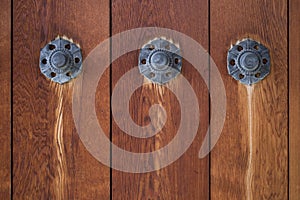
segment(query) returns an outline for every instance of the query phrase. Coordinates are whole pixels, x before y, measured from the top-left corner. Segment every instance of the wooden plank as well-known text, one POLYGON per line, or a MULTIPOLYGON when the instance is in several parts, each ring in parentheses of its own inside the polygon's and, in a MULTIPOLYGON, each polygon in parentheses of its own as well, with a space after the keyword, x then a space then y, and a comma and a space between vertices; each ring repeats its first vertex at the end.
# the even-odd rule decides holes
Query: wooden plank
MULTIPOLYGON (((14 28, 13 34, 14 38, 13 85, 13 110, 14 118, 13 135, 14 139, 13 144, 14 168, 13 167, 14 186, 13 195, 14 199, 108 199, 110 195, 109 169, 94 159, 87 151, 77 135, 72 115, 72 92, 74 81, 64 85, 59 85, 49 81, 42 75, 39 69, 39 56, 41 48, 58 35, 66 35, 81 45, 84 58, 99 43, 109 36, 109 0, 99 0, 84 1, 80 0, 72 1, 27 1, 15 1, 13 6, 14 28)), ((104 84, 100 84, 97 98, 102 94, 101 108, 103 113, 99 119, 105 131, 109 133, 109 71, 101 78, 104 84)))
MULTIPOLYGON (((197 95, 199 101, 200 117, 201 124, 196 138, 191 146, 185 154, 172 164, 162 169, 153 172, 136 174, 129 173, 113 170, 112 175, 112 195, 113 199, 207 199, 209 195, 208 180, 209 182, 209 174, 208 157, 200 160, 198 157, 200 147, 207 129, 208 119, 208 90, 202 78, 192 66, 187 62, 183 60, 183 69, 182 73, 191 84, 197 95)), ((206 49, 208 49, 208 3, 206 0, 200 1, 191 0, 187 1, 183 0, 174 1, 170 0, 160 1, 113 0, 112 8, 112 32, 113 34, 139 27, 160 27, 169 28, 186 34, 196 40, 206 49)), ((128 151, 138 153, 152 152, 166 146, 176 134, 180 123, 180 106, 174 94, 163 86, 152 84, 148 84, 141 87, 135 91, 131 98, 129 112, 134 122, 142 127, 150 123, 148 113, 150 107, 154 104, 160 104, 166 109, 167 121, 162 131, 150 138, 144 139, 132 137, 120 130, 116 123, 113 121, 112 134, 113 143, 122 148, 128 151)), ((123 75, 138 64, 138 51, 134 51, 121 57, 112 64, 112 82, 113 88, 123 75)), ((137 40, 146 43, 148 40, 155 39, 148 36, 147 33, 136 35, 137 40)), ((127 87, 123 87, 123 91, 127 92, 127 87)), ((134 76, 141 76, 138 72, 134 76)), ((157 37, 162 37, 158 33, 157 37)), ((160 161, 157 161, 159 166, 160 161)), ((114 152, 112 156, 114 159, 114 152)), ((129 162, 125 160, 124 163, 129 162)))
POLYGON ((290 124, 289 124, 290 156, 290 177, 289 175, 290 180, 289 184, 290 188, 290 200, 295 200, 299 199, 300 193, 300 150, 299 146, 300 142, 300 123, 299 125, 300 117, 300 98, 299 94, 300 88, 300 79, 299 81, 300 74, 300 70, 299 66, 300 60, 299 53, 300 55, 300 40, 299 36, 300 30, 300 16, 299 12, 300 6, 300 2, 290 0, 289 3, 289 31, 289 64, 290 62, 289 71, 289 118, 290 124))
POLYGON ((222 135, 211 155, 211 199, 288 199, 288 101, 287 30, 287 2, 282 0, 274 1, 262 1, 258 0, 244 1, 229 0, 225 1, 211 0, 211 54, 222 74, 227 94, 227 116, 222 135), (261 42, 270 49, 271 57, 271 74, 263 81, 248 88, 234 80, 227 72, 226 64, 227 52, 231 44, 248 37, 261 42))
POLYGON ((10 177, 11 171, 11 146, 10 148, 11 132, 10 124, 11 106, 10 102, 11 100, 11 95, 10 91, 11 85, 11 41, 10 37, 11 31, 11 5, 10 1, 6 0, 2 2, 2 9, 0 15, 0 23, 1 27, 0 38, 0 89, 1 100, 0 107, 0 117, 1 121, 0 130, 0 149, 1 153, 0 158, 0 175, 1 179, 0 186, 0 194, 1 198, 6 199, 10 199, 11 181, 10 177))

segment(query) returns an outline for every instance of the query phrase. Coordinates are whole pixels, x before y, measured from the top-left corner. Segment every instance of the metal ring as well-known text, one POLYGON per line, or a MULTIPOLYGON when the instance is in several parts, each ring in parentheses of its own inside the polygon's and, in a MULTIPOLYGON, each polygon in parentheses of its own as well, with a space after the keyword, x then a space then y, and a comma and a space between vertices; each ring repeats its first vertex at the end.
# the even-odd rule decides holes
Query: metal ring
POLYGON ((41 50, 40 55, 40 69, 43 74, 48 78, 55 82, 62 84, 68 82, 72 79, 78 76, 82 69, 82 56, 81 49, 75 44, 68 40, 59 37, 49 43, 41 50))
POLYGON ((140 73, 144 75, 146 78, 155 83, 161 84, 165 84, 177 76, 181 72, 182 64, 182 58, 180 54, 180 49, 176 45, 169 41, 161 38, 159 38, 151 41, 144 45, 140 51, 139 60, 139 67, 140 73))
POLYGON ((227 65, 228 73, 235 79, 241 82, 242 84, 251 85, 260 81, 264 79, 270 72, 270 57, 269 50, 263 45, 251 39, 246 39, 240 42, 239 42, 231 48, 228 52, 227 61, 227 65))

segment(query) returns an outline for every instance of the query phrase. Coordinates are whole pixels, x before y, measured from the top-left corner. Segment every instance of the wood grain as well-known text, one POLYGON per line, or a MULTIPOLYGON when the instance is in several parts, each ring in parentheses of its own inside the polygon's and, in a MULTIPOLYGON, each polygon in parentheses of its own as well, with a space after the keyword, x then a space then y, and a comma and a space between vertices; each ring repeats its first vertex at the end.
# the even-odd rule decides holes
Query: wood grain
POLYGON ((0 17, 0 24, 1 28, 0 35, 0 89, 1 87, 0 93, 1 97, 0 106, 0 118, 1 122, 0 129, 0 153, 1 151, 0 160, 0 178, 1 176, 0 185, 0 197, 4 199, 10 199, 11 181, 11 175, 10 177, 11 169, 11 130, 10 126, 11 120, 11 103, 10 105, 11 98, 11 94, 10 90, 11 86, 11 36, 11 5, 10 1, 6 0, 1 2, 2 6, 0 17))
POLYGON ((287 2, 282 0, 276 1, 262 1, 258 0, 244 1, 237 1, 229 0, 225 1, 211 0, 211 54, 223 76, 227 94, 227 116, 222 135, 211 155, 211 199, 288 199, 288 101, 287 30, 287 2), (227 73, 226 62, 227 52, 231 44, 235 44, 237 41, 249 37, 259 41, 270 49, 271 57, 271 74, 264 80, 251 87, 252 98, 248 97, 247 88, 236 81, 227 73))
MULTIPOLYGON (((214 0, 210 1, 210 20, 208 16, 208 0, 182 0, 174 1, 112 0, 112 24, 109 24, 109 0, 73 1, 29 1, 21 0, 14 2, 13 9, 14 22, 13 33, 13 113, 14 117, 13 130, 13 198, 18 199, 110 199, 220 199, 288 199, 288 153, 290 153, 290 200, 298 199, 300 192, 299 121, 300 99, 298 94, 299 88, 299 2, 290 0, 290 47, 288 56, 288 39, 287 2, 282 0, 274 1, 250 0, 252 1, 214 0), (139 174, 133 174, 113 170, 110 182, 110 170, 92 157, 80 141, 72 118, 72 82, 61 86, 49 81, 41 74, 38 66, 40 49, 59 34, 71 37, 82 46, 84 58, 99 43, 109 36, 109 25, 113 34, 134 28, 152 26, 169 28, 186 34, 196 40, 208 51, 210 43, 211 54, 222 75, 227 93, 227 111, 226 122, 220 139, 211 154, 211 167, 208 158, 198 159, 198 153, 208 126, 209 118, 209 103, 208 90, 202 78, 189 62, 183 61, 183 74, 191 84, 199 100, 200 118, 201 123, 195 140, 187 152, 171 165, 154 172, 139 174), (227 74, 226 63, 227 50, 237 41, 248 37, 259 41, 271 49, 271 73, 265 80, 248 88, 234 80, 227 74), (288 137, 290 141, 290 151, 288 151, 288 137), (288 58, 290 62, 288 79, 288 58), (110 194, 110 183, 112 187, 112 194, 110 194), (209 33, 208 22, 211 28, 209 33)), ((114 62, 111 69, 112 74, 107 70, 98 85, 95 102, 98 119, 107 135, 112 127, 112 140, 114 144, 128 151, 139 153, 154 151, 166 146, 176 134, 180 124, 180 105, 175 95, 165 87, 152 84, 142 85, 131 97, 129 111, 133 120, 142 127, 150 123, 149 110, 153 104, 160 104, 165 108, 168 120, 160 133, 153 137, 145 139, 132 137, 123 132, 113 120, 110 128, 110 82, 114 88, 120 78, 138 63, 138 50, 124 55, 114 62)), ((1 93, 4 98, 1 102, 1 143, 0 172, 1 177, 0 198, 8 199, 10 194, 10 153, 9 149, 10 117, 10 34, 10 3, 5 1, 3 10, 0 15, 2 31, 0 33, 0 74, 1 93)), ((151 39, 144 35, 137 35, 137 40, 146 41, 151 39)), ((127 88, 123 86, 124 94, 127 88)))
MULTIPOLYGON (((84 58, 99 43, 109 36, 109 1, 105 0, 82 1, 84 0, 69 1, 65 0, 61 1, 31 1, 21 0, 14 1, 13 10, 14 27, 13 32, 13 53, 14 57, 13 66, 13 113, 14 117, 13 132, 13 159, 14 163, 13 170, 13 195, 14 199, 109 199, 109 168, 99 163, 88 153, 77 135, 72 115, 72 96, 73 82, 63 85, 56 84, 45 78, 39 70, 39 56, 41 48, 58 35, 65 35, 81 45, 84 58)), ((102 95, 102 102, 99 106, 104 113, 100 119, 105 131, 109 132, 109 73, 107 72, 102 78, 103 83, 100 87, 97 96, 102 95)))
MULTIPOLYGON (((198 155, 208 124, 208 90, 202 78, 193 67, 188 62, 184 61, 182 74, 187 78, 197 95, 199 101, 200 117, 201 124, 196 138, 191 146, 185 154, 172 164, 164 168, 154 172, 138 174, 127 173, 113 170, 112 177, 112 199, 207 199, 209 195, 208 180, 209 182, 209 171, 208 158, 200 160, 198 155)), ((208 3, 206 0, 200 1, 189 0, 189 1, 180 0, 176 1, 169 0, 165 1, 127 0, 129 1, 117 0, 113 0, 112 9, 112 30, 113 34, 139 27, 161 27, 168 28, 185 33, 201 44, 206 49, 208 49, 208 3)), ((154 104, 160 104, 166 109, 167 121, 161 132, 150 138, 144 139, 131 137, 119 129, 115 122, 113 122, 112 133, 113 143, 128 151, 139 153, 150 152, 159 149, 168 144, 176 134, 180 123, 180 107, 175 95, 163 86, 159 86, 154 84, 147 84, 139 88, 132 96, 130 102, 130 108, 129 112, 132 118, 138 125, 143 126, 149 124, 149 108, 154 104)), ((112 64, 112 82, 113 88, 121 77, 127 72, 138 64, 138 51, 134 51, 121 57, 112 64)), ((145 34, 136 36, 137 40, 146 42, 155 38, 150 38, 145 34)), ((124 86, 123 91, 126 92, 126 87, 124 86)), ((141 76, 137 71, 136 76, 141 76)))
POLYGON ((299 125, 300 117, 300 97, 299 93, 300 89, 300 65, 299 67, 300 59, 299 55, 300 53, 300 40, 299 36, 300 32, 300 16, 299 12, 300 6, 300 2, 290 0, 289 11, 289 31, 289 64, 290 62, 289 71, 289 122, 290 122, 289 126, 290 156, 290 174, 289 178, 290 180, 289 184, 290 188, 290 200, 295 200, 299 199, 300 193, 300 146, 299 148, 300 140, 300 123, 299 125))

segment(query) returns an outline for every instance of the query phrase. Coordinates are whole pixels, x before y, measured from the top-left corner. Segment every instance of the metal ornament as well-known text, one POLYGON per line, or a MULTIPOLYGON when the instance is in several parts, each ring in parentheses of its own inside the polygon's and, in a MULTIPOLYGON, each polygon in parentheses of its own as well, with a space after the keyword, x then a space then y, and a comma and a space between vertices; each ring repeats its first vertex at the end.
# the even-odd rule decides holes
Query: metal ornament
POLYGON ((230 49, 228 53, 227 60, 227 65, 228 73, 235 79, 246 85, 251 85, 260 81, 264 79, 270 72, 270 57, 269 50, 263 45, 251 39, 246 39, 240 42, 239 42, 230 49))
POLYGON ((170 41, 160 38, 151 41, 144 45, 140 51, 139 60, 139 67, 140 73, 144 75, 148 79, 155 83, 164 84, 168 82, 177 76, 181 72, 182 64, 182 59, 179 47, 178 47, 170 41))
POLYGON ((81 49, 77 45, 70 41, 59 37, 49 43, 41 50, 40 55, 40 69, 43 74, 48 78, 55 82, 60 83, 58 84, 63 84, 78 76, 82 69, 82 56, 81 49))

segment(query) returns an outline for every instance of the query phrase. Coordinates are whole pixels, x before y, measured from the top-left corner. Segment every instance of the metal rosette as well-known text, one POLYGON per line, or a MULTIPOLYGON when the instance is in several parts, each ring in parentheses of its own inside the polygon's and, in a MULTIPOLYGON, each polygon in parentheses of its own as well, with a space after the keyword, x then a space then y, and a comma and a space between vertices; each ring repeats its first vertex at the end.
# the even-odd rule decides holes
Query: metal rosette
POLYGON ((227 65, 228 73, 235 79, 246 85, 251 85, 256 83, 264 79, 270 72, 270 57, 269 50, 263 45, 251 39, 246 39, 240 42, 239 42, 230 49, 228 53, 227 60, 227 65))
POLYGON ((74 43, 69 40, 59 37, 49 43, 41 50, 40 55, 40 69, 43 74, 48 78, 55 82, 63 84, 68 82, 79 75, 82 69, 82 56, 81 49, 74 43))
POLYGON ((140 73, 144 75, 146 78, 155 83, 164 84, 175 78, 181 72, 182 66, 182 59, 179 47, 171 41, 166 40, 162 38, 158 38, 151 41, 144 45, 140 51, 139 60, 139 67, 140 73))

